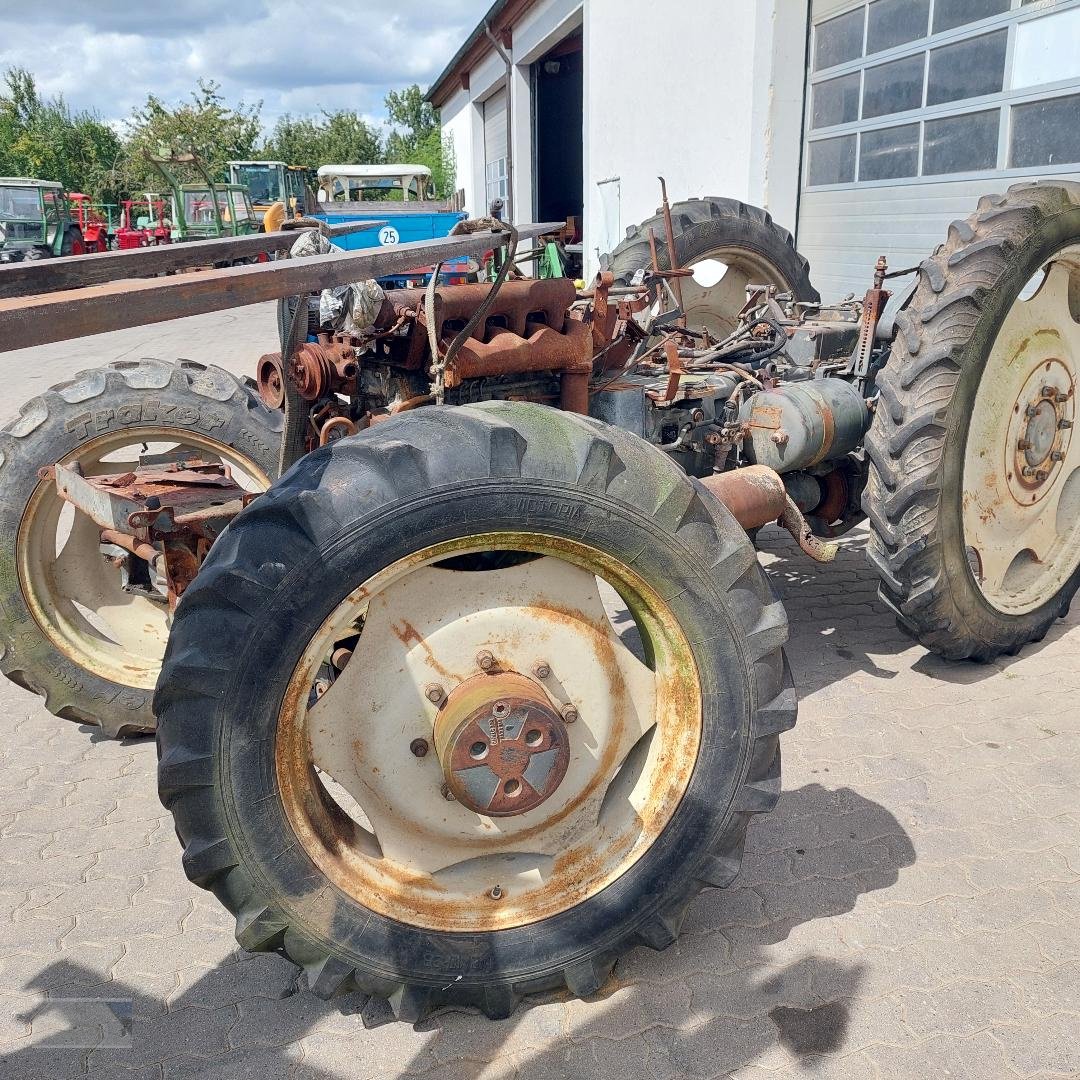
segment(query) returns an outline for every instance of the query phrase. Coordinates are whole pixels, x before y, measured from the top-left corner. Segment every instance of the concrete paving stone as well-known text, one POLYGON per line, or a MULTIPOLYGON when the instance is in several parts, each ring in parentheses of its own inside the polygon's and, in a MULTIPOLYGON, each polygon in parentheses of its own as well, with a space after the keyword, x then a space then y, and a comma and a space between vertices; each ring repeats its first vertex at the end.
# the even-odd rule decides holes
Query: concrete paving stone
POLYGON ((983 859, 964 859, 959 862, 964 868, 967 876, 976 886, 983 890, 995 888, 1018 889, 1056 880, 1066 881, 1076 880, 1077 875, 1071 870, 1064 854, 1053 849, 1038 851, 1012 852, 1006 858, 983 859))
POLYGON ((1044 783, 1027 790, 1025 794, 1026 800, 1040 817, 1054 817, 1074 811, 1076 806, 1075 792, 1064 790, 1053 784, 1044 783))
MULTIPOLYGON (((530 1080, 599 1080, 603 1075, 592 1044, 582 1043, 560 1042, 552 1045, 538 1052, 527 1052, 496 1063, 480 1072, 476 1080, 530 1080)), ((611 1059, 618 1060, 613 1053, 620 1044, 607 1042, 604 1045, 611 1059)), ((625 1070, 622 1080, 633 1074, 625 1070)))
POLYGON ((715 976, 704 971, 688 975, 686 981, 691 994, 688 1016, 682 1025, 666 1025, 694 1028, 716 1017, 746 1020, 767 1015, 772 1009, 783 1006, 806 1009, 814 1007, 817 1001, 812 985, 814 961, 808 957, 784 967, 762 966, 743 969, 735 975, 715 976))
POLYGON ((957 901, 955 905, 955 931, 962 934, 978 931, 998 931, 1015 929, 1035 921, 1055 923, 1060 914, 1050 895, 1042 890, 1028 887, 1020 890, 995 889, 973 898, 957 901))
POLYGON ((297 994, 298 967, 277 954, 242 954, 235 963, 205 968, 190 966, 176 970, 177 984, 169 999, 170 1010, 179 1005, 213 1008, 249 1002, 262 998, 277 1001, 297 994))
MULTIPOLYGON (((567 1037, 582 1041, 598 1037, 620 1040, 643 1032, 656 1025, 672 1028, 692 1026, 694 1022, 692 982, 700 973, 689 973, 684 980, 659 984, 651 981, 617 986, 609 993, 605 990, 602 996, 588 1000, 570 999, 560 1009, 567 1037)), ((734 973, 726 977, 734 983, 741 982, 740 977, 734 973)))
POLYGON ((980 982, 966 979, 949 985, 926 991, 908 989, 897 991, 890 1000, 900 1005, 904 1021, 920 1041, 939 1034, 963 1038, 988 1029, 1001 1022, 1017 1022, 1022 1026, 1033 1022, 1021 991, 1007 982, 980 982))
POLYGON ((46 884, 30 889, 28 902, 24 906, 24 911, 43 914, 47 916, 76 915, 84 911, 97 909, 105 912, 131 908, 131 898, 141 883, 141 878, 136 877, 121 881, 116 879, 102 879, 94 881, 69 880, 68 884, 56 886, 46 884))
POLYGON ((59 1049, 36 1045, 31 1041, 24 1045, 5 1048, 0 1052, 0 1075, 6 1080, 84 1080, 89 1075, 87 1067, 88 1050, 76 1049, 59 1049))
POLYGON ((1080 881, 1064 882, 1054 881, 1040 883, 1038 890, 1051 898, 1055 906, 1061 914, 1076 921, 1080 921, 1080 881))
POLYGON ((37 951, 33 953, 14 953, 0 959, 0 988, 43 992, 68 983, 93 984, 108 980, 124 953, 124 942, 113 942, 106 944, 83 944, 77 949, 65 954, 62 950, 37 951))
POLYGON ((86 875, 95 866, 96 856, 92 854, 71 854, 51 858, 39 857, 20 861, 15 863, 7 862, 0 864, 0 878, 7 888, 38 887, 44 884, 56 884, 66 888, 72 881, 81 883, 86 881, 86 875))
POLYGON ((0 944, 0 956, 20 952, 30 952, 44 954, 57 952, 61 949, 63 938, 75 929, 77 920, 75 915, 51 915, 35 911, 19 919, 0 944))
POLYGON ((358 1018, 353 1033, 344 1036, 338 1032, 317 1031, 304 1037, 298 1045, 303 1048, 305 1068, 322 1071, 329 1076, 347 1076, 352 1080, 367 1080, 387 1072, 408 1075, 420 1074, 438 1064, 431 1050, 438 1033, 434 1031, 417 1032, 407 1024, 387 1023, 373 1030, 365 1029, 358 1018))
POLYGON ((765 912, 762 896, 754 888, 737 887, 707 888, 697 895, 688 907, 683 926, 684 931, 688 933, 715 930, 731 926, 760 926, 770 921, 765 912))
POLYGON ((1080 1018, 1076 1011, 1039 1019, 1023 1026, 995 1025, 990 1032, 1003 1049, 1005 1059, 1014 1070, 1023 1075, 1042 1070, 1067 1076, 1080 1075, 1080 1041, 1077 1037, 1080 1018))
POLYGON ((126 953, 116 966, 115 973, 118 978, 137 981, 140 975, 154 975, 163 972, 178 972, 190 966, 204 967, 235 964, 240 954, 232 934, 186 931, 173 937, 136 936, 129 939, 126 953))
POLYGON ((12 989, 0 987, 0 1051, 10 1043, 22 1041, 31 1035, 31 1022, 29 1015, 40 1000, 40 995, 18 992, 12 989))
POLYGON ((844 920, 838 924, 838 933, 850 949, 903 947, 928 937, 946 936, 954 930, 956 914, 960 901, 948 895, 922 904, 887 904, 876 909, 871 905, 859 913, 857 918, 844 920))
MULTIPOLYGON (((18 863, 41 858, 44 849, 50 841, 51 837, 35 836, 8 836, 0 838, 0 861, 7 863, 18 863)), ((5 880, 0 878, 0 885, 5 880)))
MULTIPOLYGON (((165 1062, 163 1066, 163 1080, 297 1080, 304 1076, 302 1048, 297 1047, 282 1047, 273 1049, 254 1050, 208 1058, 181 1056, 165 1062)), ((324 1080, 331 1080, 330 1075, 323 1073, 324 1080)), ((96 1055, 91 1055, 92 1067, 96 1055)))
POLYGON ((97 1050, 93 1056, 104 1065, 133 1068, 162 1063, 184 1056, 204 1059, 212 1062, 219 1061, 228 1049, 228 1032, 236 1019, 236 1010, 232 1007, 214 1010, 193 1007, 134 1021, 132 1028, 131 1047, 97 1050))
POLYGON ((1048 1017, 1061 1013, 1071 1013, 1076 1015, 1080 1026, 1080 961, 1072 961, 1042 972, 1037 976, 1021 973, 1010 976, 1010 982, 1017 988, 1024 1006, 1039 1016, 1048 1017))
POLYGON ((724 1075, 756 1059, 766 1052, 775 1048, 778 1040, 777 1028, 768 1017, 743 1020, 721 1016, 712 1019, 688 1031, 671 1031, 667 1029, 654 1029, 653 1037, 665 1042, 678 1076, 705 1080, 724 1075))
POLYGON ((735 970, 737 966, 732 959, 732 949, 728 935, 716 932, 682 934, 669 949, 659 952, 644 948, 634 949, 619 959, 614 972, 614 980, 620 984, 643 982, 663 984, 681 980, 691 971, 700 970, 720 971, 735 970))
POLYGON ((966 872, 966 866, 958 861, 953 863, 939 864, 926 864, 918 862, 900 869, 899 873, 874 869, 857 874, 857 879, 867 887, 867 892, 876 889, 875 902, 879 904, 921 904, 945 896, 960 898, 973 897, 980 891, 971 881, 966 872))
POLYGON ((94 1080, 162 1080, 163 1074, 162 1065, 154 1064, 135 1069, 129 1069, 117 1064, 111 1063, 106 1065, 97 1061, 95 1053, 91 1052, 87 1060, 88 1075, 94 1080))
POLYGON ((355 1033, 357 1020, 355 1016, 341 1016, 336 1013, 335 1004, 318 998, 304 989, 276 998, 265 996, 251 997, 237 1002, 238 1018, 228 1034, 232 1049, 247 1050, 263 1047, 285 1046, 297 1042, 317 1028, 347 1037, 355 1033))
POLYGON ((1060 964, 1067 961, 1080 960, 1080 925, 1071 919, 1061 919, 1055 922, 1037 921, 1025 925, 1019 933, 1030 939, 1042 956, 1052 965, 1060 964))
POLYGON ((758 887, 764 901, 764 907, 767 918, 763 922, 777 922, 785 919, 798 920, 835 916, 853 908, 860 894, 864 891, 853 876, 836 880, 829 878, 809 878, 792 886, 772 885, 768 884, 758 887))
POLYGON ((863 1052, 876 1070, 878 1080, 912 1080, 915 1076, 922 1080, 1010 1080, 1017 1075, 1008 1065, 1001 1047, 987 1032, 981 1032, 968 1038, 960 1039, 950 1036, 938 1036, 917 1044, 899 1047, 885 1044, 869 1047, 863 1052))
MULTIPOLYGON (((566 1024, 565 1006, 562 1002, 536 1006, 522 1005, 507 1020, 491 1021, 475 1010, 445 1010, 420 1026, 423 1031, 434 1030, 438 1036, 430 1046, 430 1052, 441 1067, 459 1062, 488 1063, 504 1057, 540 1051, 563 1038, 566 1024)), ((618 1015, 618 1005, 608 1008, 612 998, 597 1002, 605 1016, 618 1015)), ((618 1032, 613 1030, 610 1037, 619 1037, 618 1032)), ((589 1016, 584 1016, 583 1021, 589 1024, 589 1016)), ((600 1024, 601 1029, 607 1030, 607 1024, 600 1024)))

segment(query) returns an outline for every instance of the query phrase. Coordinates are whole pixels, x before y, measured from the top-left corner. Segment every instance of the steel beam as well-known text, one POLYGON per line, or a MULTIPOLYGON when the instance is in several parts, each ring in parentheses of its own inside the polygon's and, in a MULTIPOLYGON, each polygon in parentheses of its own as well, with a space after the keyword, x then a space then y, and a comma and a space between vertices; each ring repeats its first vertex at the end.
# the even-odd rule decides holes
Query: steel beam
MULTIPOLYGON (((218 262, 249 258, 262 252, 273 253, 288 249, 296 241, 296 230, 192 241, 184 241, 152 247, 11 263, 0 267, 0 298, 11 298, 77 288, 118 280, 153 276, 167 272, 210 266, 218 262)), ((385 219, 324 226, 324 231, 332 237, 378 228, 388 223, 385 219)))
MULTIPOLYGON (((315 292, 344 283, 404 272, 442 260, 482 253, 505 242, 505 234, 485 231, 387 247, 229 267, 173 276, 115 281, 83 288, 22 297, 0 299, 0 353, 60 341, 315 292)), ((520 225, 517 230, 521 241, 558 230, 563 223, 520 225)))

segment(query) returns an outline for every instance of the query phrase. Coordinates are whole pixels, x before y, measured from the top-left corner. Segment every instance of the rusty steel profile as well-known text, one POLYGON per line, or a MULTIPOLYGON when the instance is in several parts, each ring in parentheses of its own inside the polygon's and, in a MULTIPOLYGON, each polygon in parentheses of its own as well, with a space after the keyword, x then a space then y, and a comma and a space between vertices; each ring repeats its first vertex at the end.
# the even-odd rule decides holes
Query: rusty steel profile
MULTIPOLYGON (((501 243, 502 233, 483 231, 376 249, 367 249, 208 270, 175 276, 115 281, 45 294, 0 299, 0 351, 8 351, 216 311, 315 292, 349 282, 405 272, 446 259, 482 254, 501 243)), ((523 225, 518 230, 521 239, 534 238, 559 228, 559 222, 523 225)))
MULTIPOLYGON (((296 240, 295 230, 233 237, 214 238, 128 250, 109 251, 96 254, 17 262, 0 267, 0 299, 36 295, 115 281, 212 266, 216 263, 250 259, 264 253, 268 255, 288 250, 296 240)), ((321 229, 329 238, 377 228, 388 223, 384 220, 324 225, 321 229)))

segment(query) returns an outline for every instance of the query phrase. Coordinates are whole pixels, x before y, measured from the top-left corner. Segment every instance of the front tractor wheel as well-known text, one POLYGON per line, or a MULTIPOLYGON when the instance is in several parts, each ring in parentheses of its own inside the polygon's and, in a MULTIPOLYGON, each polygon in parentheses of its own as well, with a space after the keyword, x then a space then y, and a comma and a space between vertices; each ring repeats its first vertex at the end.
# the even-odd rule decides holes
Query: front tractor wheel
POLYGON ((102 541, 102 527, 62 498, 54 481, 42 478, 41 469, 62 464, 88 477, 119 475, 136 468, 145 456, 190 452, 202 460, 227 464, 240 485, 252 491, 265 490, 276 470, 281 424, 280 414, 265 408, 251 388, 223 369, 185 361, 140 360, 82 372, 28 402, 0 434, 0 669, 15 683, 41 695, 49 712, 118 736, 154 730, 151 701, 172 619, 167 598, 148 562, 102 541))
POLYGON ((1080 359, 1080 183, 1017 184, 1001 197, 984 197, 972 218, 952 224, 946 243, 921 266, 917 291, 898 321, 898 335, 879 383, 881 398, 866 444, 871 466, 863 503, 873 526, 869 554, 882 578, 881 595, 896 612, 900 626, 928 647, 949 658, 989 659, 1042 638, 1055 620, 1065 614, 1080 582, 1080 439, 1075 428, 1080 359))
POLYGON ((160 795, 174 815, 189 878, 214 892, 236 916, 238 941, 248 949, 281 951, 303 966, 315 993, 354 989, 388 998, 398 1017, 415 1020, 439 1004, 470 1004, 504 1017, 522 995, 561 987, 583 996, 598 991, 618 955, 638 943, 661 949, 675 940, 686 904, 703 885, 727 885, 737 874, 748 817, 772 807, 779 793, 779 733, 795 723, 795 700, 781 651, 787 627, 742 529, 713 497, 642 440, 592 421, 529 404, 493 402, 474 407, 422 409, 311 453, 229 525, 180 605, 157 693, 160 795))

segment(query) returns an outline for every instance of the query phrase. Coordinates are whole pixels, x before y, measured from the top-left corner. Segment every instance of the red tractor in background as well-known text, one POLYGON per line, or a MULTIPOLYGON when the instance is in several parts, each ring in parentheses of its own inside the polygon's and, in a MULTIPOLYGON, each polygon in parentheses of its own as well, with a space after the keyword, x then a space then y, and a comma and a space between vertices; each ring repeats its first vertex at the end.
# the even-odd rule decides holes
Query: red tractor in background
POLYGON ((82 234, 85 253, 102 253, 110 249, 110 221, 97 209, 93 207, 90 196, 79 192, 71 192, 67 195, 71 215, 82 234))
POLYGON ((171 225, 166 212, 167 201, 161 196, 148 192, 142 199, 127 199, 122 202, 121 223, 115 234, 116 247, 123 250, 154 246, 171 243, 171 225))

